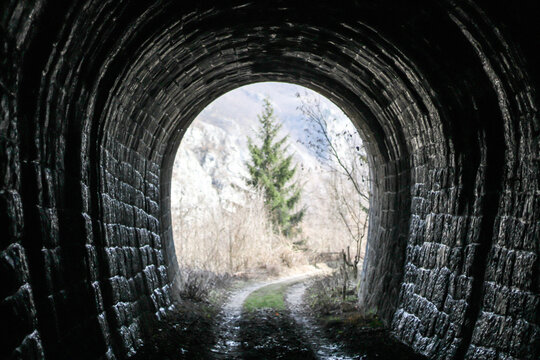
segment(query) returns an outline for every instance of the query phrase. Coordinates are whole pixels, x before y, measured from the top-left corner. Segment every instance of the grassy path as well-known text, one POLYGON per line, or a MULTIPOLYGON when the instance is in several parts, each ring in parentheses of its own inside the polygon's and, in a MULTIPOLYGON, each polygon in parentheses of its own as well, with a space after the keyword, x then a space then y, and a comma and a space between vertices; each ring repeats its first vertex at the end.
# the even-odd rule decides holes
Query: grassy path
POLYGON ((275 280, 252 284, 246 287, 233 292, 219 314, 217 324, 215 331, 217 340, 216 345, 210 350, 214 358, 221 359, 233 359, 248 358, 242 354, 242 334, 240 334, 242 327, 241 321, 242 317, 243 306, 246 300, 253 293, 267 286, 274 286, 285 285, 285 290, 288 285, 296 282, 304 280, 317 274, 322 273, 322 271, 311 271, 313 272, 291 276, 275 280))
POLYGON ((296 284, 306 281, 307 277, 302 279, 276 283, 265 286, 251 293, 246 299, 243 305, 243 313, 240 322, 240 336, 242 355, 242 359, 317 359, 309 344, 304 338, 301 330, 289 310, 285 299, 290 287, 296 284))
POLYGON ((285 300, 285 294, 290 286, 297 282, 286 282, 282 283, 272 284, 259 289, 251 293, 246 299, 243 305, 244 311, 253 311, 267 308, 279 311, 286 309, 285 300))

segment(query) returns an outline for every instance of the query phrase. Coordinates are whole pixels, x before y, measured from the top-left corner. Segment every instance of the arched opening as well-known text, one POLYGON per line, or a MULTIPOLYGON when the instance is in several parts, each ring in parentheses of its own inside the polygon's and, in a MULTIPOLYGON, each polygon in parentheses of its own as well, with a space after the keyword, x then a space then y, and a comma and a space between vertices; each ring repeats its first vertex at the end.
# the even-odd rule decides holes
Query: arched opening
MULTIPOLYGON (((367 240, 370 180, 366 154, 356 128, 337 106, 319 94, 301 86, 279 82, 263 82, 239 87, 217 98, 199 114, 184 134, 175 158, 171 182, 171 224, 179 270, 174 290, 182 298, 173 320, 181 328, 188 327, 194 317, 214 317, 220 319, 213 332, 207 331, 204 322, 197 326, 197 331, 171 335, 167 342, 177 344, 188 353, 207 351, 214 356, 231 358, 257 356, 305 358, 316 352, 319 357, 336 356, 337 351, 345 352, 345 345, 337 344, 322 334, 328 321, 338 324, 336 312, 344 322, 355 317, 358 323, 381 327, 376 313, 368 314, 357 309, 358 282, 367 240), (200 345, 213 335, 217 345, 200 345), (321 317, 306 316, 308 311, 321 317), (197 316, 183 316, 184 311, 197 316), (221 300, 225 291, 230 295, 221 300), (321 346, 323 339, 330 344, 321 346)), ((347 352, 389 352, 387 338, 378 328, 380 336, 373 336, 368 349, 361 346, 347 352)), ((167 332, 168 320, 158 325, 161 332, 167 332)), ((165 346, 156 344, 149 347, 160 348, 165 346)))
POLYGON ((170 216, 170 183, 174 158, 181 137, 195 116, 215 98, 238 86, 260 81, 286 81, 312 88, 340 106, 351 119, 364 119, 357 125, 365 140, 374 177, 367 256, 360 295, 362 306, 376 309, 401 340, 426 356, 454 358, 497 357, 534 358, 538 355, 538 217, 538 83, 537 26, 535 5, 476 1, 360 2, 340 6, 322 1, 307 7, 296 1, 279 2, 275 7, 240 1, 218 4, 157 0, 151 3, 87 1, 59 7, 45 1, 36 4, 9 0, 2 5, 2 51, 0 153, 2 160, 0 206, 9 226, 2 242, 2 273, 9 280, 2 293, 2 311, 12 328, 1 356, 20 358, 120 357, 133 355, 145 340, 148 320, 165 314, 171 306, 171 284, 176 274, 170 216), (488 330, 493 323, 499 331, 488 330))
MULTIPOLYGON (((184 136, 175 158, 171 193, 172 222, 177 260, 186 267, 231 274, 265 269, 270 273, 278 273, 282 267, 291 268, 326 257, 337 258, 342 250, 350 254, 347 261, 356 269, 361 266, 367 237, 369 200, 369 170, 362 142, 353 124, 337 106, 317 93, 294 84, 266 82, 248 85, 231 91, 215 100, 199 114, 184 136), (298 191, 299 199, 287 212, 303 215, 290 234, 281 234, 272 228, 272 222, 266 222, 269 202, 259 188, 250 184, 251 177, 247 166, 252 160, 247 139, 255 146, 260 146, 259 119, 265 98, 271 106, 273 124, 280 127, 275 142, 286 137, 278 153, 285 158, 291 156, 289 169, 295 172, 285 183, 284 187, 292 186, 298 191)), ((292 196, 289 189, 282 197, 292 196)))

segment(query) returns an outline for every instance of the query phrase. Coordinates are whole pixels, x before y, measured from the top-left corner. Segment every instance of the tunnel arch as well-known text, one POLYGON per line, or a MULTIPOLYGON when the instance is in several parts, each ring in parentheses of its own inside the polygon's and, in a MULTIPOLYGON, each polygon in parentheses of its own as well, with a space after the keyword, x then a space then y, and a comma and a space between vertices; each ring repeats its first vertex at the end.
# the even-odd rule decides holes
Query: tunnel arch
POLYGON ((361 304, 367 309, 376 309, 399 339, 425 355, 437 358, 535 358, 539 343, 538 220, 539 216, 537 71, 531 65, 539 62, 528 44, 519 41, 535 22, 527 6, 511 11, 503 5, 469 1, 355 2, 338 7, 323 1, 308 7, 297 1, 279 2, 273 7, 245 1, 183 3, 165 0, 148 3, 133 1, 85 1, 62 7, 46 1, 31 3, 9 1, 2 5, 2 100, 2 149, 1 208, 9 223, 7 240, 2 241, 2 273, 11 279, 3 292, 2 312, 19 323, 2 355, 27 358, 68 358, 72 356, 119 358, 135 354, 147 335, 148 319, 161 316, 173 308, 175 265, 170 226, 169 186, 176 149, 185 130, 197 114, 214 99, 233 88, 259 81, 287 81, 311 88, 338 104, 359 128, 369 152, 374 181, 367 260, 362 273, 361 304), (494 323, 502 330, 493 333, 488 330, 494 323))

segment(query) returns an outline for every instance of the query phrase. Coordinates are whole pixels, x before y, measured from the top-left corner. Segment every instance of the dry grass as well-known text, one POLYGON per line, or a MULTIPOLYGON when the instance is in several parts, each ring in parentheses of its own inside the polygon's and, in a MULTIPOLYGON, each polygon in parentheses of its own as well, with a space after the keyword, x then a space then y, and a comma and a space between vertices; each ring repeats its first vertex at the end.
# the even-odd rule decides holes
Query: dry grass
POLYGON ((177 279, 177 288, 178 294, 182 299, 197 302, 207 302, 212 299, 212 293, 228 287, 232 279, 228 274, 217 274, 211 271, 189 268, 181 268, 176 279, 177 279))
POLYGON ((277 275, 283 267, 288 267, 298 264, 306 263, 307 259, 302 250, 295 250, 293 243, 297 240, 283 237, 274 233, 266 211, 262 197, 259 193, 248 193, 244 206, 234 204, 222 205, 203 211, 195 211, 179 208, 176 211, 173 228, 177 258, 181 268, 196 268, 217 273, 228 273, 232 274, 245 272, 251 269, 264 269, 271 274, 277 275))

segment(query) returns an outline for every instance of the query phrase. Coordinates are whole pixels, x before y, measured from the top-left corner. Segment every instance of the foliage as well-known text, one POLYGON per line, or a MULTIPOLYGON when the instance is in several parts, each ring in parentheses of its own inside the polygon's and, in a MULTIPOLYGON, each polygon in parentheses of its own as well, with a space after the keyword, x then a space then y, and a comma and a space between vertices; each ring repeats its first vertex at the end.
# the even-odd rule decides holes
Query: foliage
POLYGON ((316 280, 313 283, 307 290, 307 302, 309 306, 315 314, 326 315, 335 314, 341 312, 341 306, 343 302, 341 289, 342 289, 341 285, 343 281, 342 274, 339 272, 334 272, 332 275, 323 277, 316 280))
POLYGON ((272 225, 268 217, 263 194, 258 191, 244 193, 245 197, 242 202, 246 205, 229 205, 227 210, 221 205, 203 211, 185 206, 173 209, 175 215, 177 219, 173 229, 174 233, 176 254, 180 266, 184 268, 198 268, 219 273, 237 274, 261 269, 274 275, 278 274, 283 267, 308 261, 299 257, 303 254, 293 251, 293 247, 289 240, 273 231, 272 225))
POLYGON ((177 277, 177 289, 179 294, 182 299, 198 302, 205 302, 210 296, 212 289, 225 287, 231 278, 226 275, 219 275, 209 271, 190 268, 184 268, 179 271, 179 275, 177 277))
POLYGON ((251 157, 251 161, 246 164, 249 172, 248 184, 254 187, 263 189, 266 204, 269 210, 271 219, 276 231, 286 236, 290 236, 294 234, 297 226, 303 218, 305 210, 293 211, 301 197, 301 189, 296 182, 290 184, 296 171, 296 166, 292 166, 292 155, 286 155, 288 136, 275 140, 281 127, 277 122, 272 105, 269 100, 265 98, 263 106, 263 112, 258 117, 260 126, 258 137, 261 142, 259 146, 255 145, 252 139, 248 137, 248 146, 251 157))
POLYGON ((314 281, 308 288, 306 292, 306 297, 307 303, 312 313, 316 314, 319 319, 324 325, 334 325, 340 323, 362 327, 375 328, 381 328, 383 324, 374 310, 364 311, 360 311, 357 305, 357 296, 355 290, 348 290, 344 295, 342 291, 342 286, 344 279, 344 275, 342 271, 336 271, 332 275, 319 278, 314 281))

